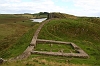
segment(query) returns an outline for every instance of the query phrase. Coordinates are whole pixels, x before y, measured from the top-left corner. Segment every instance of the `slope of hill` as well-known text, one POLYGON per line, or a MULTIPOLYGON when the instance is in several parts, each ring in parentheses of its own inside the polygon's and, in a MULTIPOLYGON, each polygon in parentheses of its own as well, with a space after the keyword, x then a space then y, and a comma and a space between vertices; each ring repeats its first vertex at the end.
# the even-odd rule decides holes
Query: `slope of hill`
POLYGON ((49 13, 49 18, 75 18, 73 19, 78 18, 76 16, 68 14, 57 12, 51 12, 53 13, 49 13))
POLYGON ((27 17, 19 15, 7 14, 3 14, 1 15, 0 16, 0 57, 5 58, 9 58, 14 57, 22 53, 26 48, 29 44, 31 40, 35 30, 37 26, 34 26, 39 23, 31 22, 31 19, 30 21, 28 17, 27 19, 28 15, 27 17))
MULTIPOLYGON (((51 22, 49 22, 43 26, 43 27, 39 34, 38 39, 56 40, 63 41, 72 42, 76 44, 84 50, 84 51, 91 57, 87 59, 77 58, 72 58, 55 56, 38 55, 34 54, 32 55, 27 59, 21 61, 17 61, 12 64, 11 62, 4 63, 3 66, 6 66, 13 65, 11 66, 20 65, 22 64, 22 66, 49 66, 47 65, 52 66, 56 65, 61 66, 88 66, 86 65, 95 66, 99 66, 100 64, 100 59, 99 61, 100 57, 99 58, 100 54, 100 51, 99 53, 100 49, 99 50, 100 46, 100 25, 99 27, 100 23, 100 19, 98 18, 88 18, 90 17, 83 18, 77 17, 75 16, 57 13, 52 13, 53 17, 51 18, 54 18, 49 21, 51 22)), ((24 34, 20 36, 19 39, 18 39, 14 42, 16 43, 10 44, 11 46, 7 48, 7 51, 1 52, 0 57, 7 58, 15 57, 16 56, 22 53, 29 44, 31 41, 33 35, 39 24, 36 24, 35 26, 32 24, 30 24, 30 27, 23 23, 27 23, 29 24, 31 22, 25 21, 23 22, 23 21, 20 23, 17 20, 16 24, 18 22, 18 24, 25 26, 28 29, 24 32, 26 33, 21 33, 24 34), (27 39, 28 37, 28 41, 27 39)), ((11 42, 10 38, 5 44, 11 43, 11 42), (9 41, 10 39, 10 43, 9 41)), ((39 48, 37 45, 36 49, 39 48)), ((0 45, 4 45, 2 44, 4 43, 0 44, 0 45)), ((0 47, 2 50, 1 46, 0 47)), ((5 42, 4 40, 3 42, 5 42)), ((43 47, 42 45, 41 47, 43 47)))
MULTIPOLYGON (((100 56, 100 51, 99 53, 100 49, 99 50, 100 46, 100 30, 99 30, 100 28, 99 23, 100 19, 97 19, 98 20, 96 23, 96 21, 92 21, 88 19, 89 20, 84 20, 83 18, 71 19, 70 18, 64 19, 57 19, 59 18, 51 20, 48 24, 47 24, 43 27, 40 33, 38 38, 41 39, 57 40, 64 41, 73 42, 79 46, 88 54, 89 54, 90 58, 88 59, 84 59, 72 58, 70 62, 74 63, 78 63, 83 64, 81 63, 93 65, 97 66, 100 65, 100 63, 98 62, 100 62, 99 58, 100 60, 99 54, 100 56)), ((96 18, 94 19, 96 20, 96 18)))

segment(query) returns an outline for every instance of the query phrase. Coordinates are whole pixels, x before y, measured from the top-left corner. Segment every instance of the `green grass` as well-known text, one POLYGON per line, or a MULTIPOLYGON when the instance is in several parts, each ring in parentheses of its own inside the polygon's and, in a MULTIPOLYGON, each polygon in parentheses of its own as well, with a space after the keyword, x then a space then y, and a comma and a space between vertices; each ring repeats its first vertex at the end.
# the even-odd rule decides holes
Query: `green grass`
POLYGON ((3 50, 1 53, 1 57, 4 58, 8 58, 15 57, 19 55, 27 48, 31 41, 34 34, 35 29, 31 28, 33 29, 31 29, 23 35, 22 34, 21 38, 19 38, 14 44, 13 42, 13 46, 12 46, 6 50, 3 50))
MULTIPOLYGON (((50 66, 58 65, 59 66, 59 63, 64 64, 66 64, 66 59, 67 60, 70 60, 67 63, 74 64, 73 66, 78 66, 76 65, 80 64, 79 66, 83 65, 81 64, 86 64, 82 66, 84 66, 88 65, 93 66, 100 66, 100 56, 100 29, 100 19, 96 18, 77 18, 73 16, 73 18, 65 18, 67 19, 62 18, 54 19, 49 22, 43 26, 43 27, 39 34, 38 39, 56 40, 61 41, 66 41, 75 43, 77 45, 83 49, 90 57, 91 58, 86 59, 78 58, 73 58, 63 57, 55 56, 39 55, 35 55, 37 54, 32 55, 27 59, 23 62, 23 61, 14 62, 14 64, 11 64, 9 61, 6 65, 5 63, 4 66, 12 65, 13 66, 17 65, 28 66, 34 65, 34 66, 38 65, 42 66, 46 66, 50 65, 49 62, 54 64, 50 66), (41 61, 37 61, 39 62, 34 63, 36 59, 35 60, 31 60, 31 57, 32 58, 36 58, 40 60, 41 61), (41 59, 45 59, 45 61, 43 60, 41 59), (32 61, 33 62, 28 61, 30 60, 32 61), (44 64, 49 63, 46 65, 44 64), (53 63, 54 62, 56 63, 53 63)), ((32 23, 26 16, 14 15, 0 15, 0 27, 3 29, 0 29, 1 33, 0 34, 0 57, 5 58, 9 58, 17 56, 21 54, 29 44, 33 36, 36 29, 38 28, 39 24, 35 23, 32 23)), ((57 51, 59 51, 59 49, 63 49, 67 50, 64 52, 70 52, 72 50, 73 52, 73 49, 69 46, 61 45, 61 47, 58 46, 53 44, 52 48, 54 52, 57 51)), ((45 51, 47 49, 46 51, 50 51, 51 50, 51 46, 50 48, 49 44, 44 46, 43 44, 37 44, 37 47, 34 49, 41 51, 41 49, 45 51)), ((59 14, 59 16, 60 16, 69 17, 66 15, 59 14)), ((58 15, 57 13, 56 16, 58 15)), ((61 65, 63 66, 65 65, 61 65)))
POLYGON ((35 49, 37 51, 42 51, 55 52, 59 52, 63 51, 64 53, 68 53, 75 52, 74 48, 70 45, 66 45, 58 44, 48 44, 44 43, 41 43, 37 44, 37 45, 35 49))
POLYGON ((42 39, 54 40, 65 41, 72 42, 79 46, 80 47, 88 54, 89 54, 90 58, 89 59, 85 59, 73 58, 71 61, 71 63, 76 63, 76 64, 78 63, 83 64, 81 63, 88 64, 95 66, 93 65, 98 66, 100 65, 99 61, 100 62, 99 58, 100 52, 99 53, 100 49, 99 50, 100 46, 100 27, 98 23, 97 24, 93 22, 86 20, 81 20, 81 18, 73 19, 67 18, 69 19, 54 19, 49 22, 50 23, 45 24, 45 26, 44 26, 39 34, 39 37, 37 38, 42 39))
POLYGON ((73 15, 63 13, 57 12, 54 12, 49 14, 52 14, 52 18, 71 18, 74 19, 72 18, 76 19, 77 17, 73 15))
POLYGON ((0 24, 0 40, 4 38, 4 37, 12 34, 16 31, 14 29, 13 31, 13 26, 8 25, 0 24))
POLYGON ((0 15, 0 57, 4 58, 8 58, 15 57, 21 54, 26 48, 30 43, 35 31, 38 27, 38 23, 32 22, 28 19, 30 18, 26 18, 24 15, 24 17, 19 15, 9 15, 11 14, 7 15, 6 14, 4 15, 0 15), (15 21, 17 22, 14 22, 15 21))

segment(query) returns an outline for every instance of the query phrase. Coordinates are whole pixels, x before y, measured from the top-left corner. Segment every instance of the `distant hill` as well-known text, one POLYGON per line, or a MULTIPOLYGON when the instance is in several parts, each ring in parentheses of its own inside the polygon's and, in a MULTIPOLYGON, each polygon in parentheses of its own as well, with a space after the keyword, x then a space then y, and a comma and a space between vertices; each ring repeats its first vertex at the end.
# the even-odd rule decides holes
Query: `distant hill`
POLYGON ((57 12, 51 12, 53 13, 49 13, 49 18, 78 18, 76 16, 68 14, 57 12))

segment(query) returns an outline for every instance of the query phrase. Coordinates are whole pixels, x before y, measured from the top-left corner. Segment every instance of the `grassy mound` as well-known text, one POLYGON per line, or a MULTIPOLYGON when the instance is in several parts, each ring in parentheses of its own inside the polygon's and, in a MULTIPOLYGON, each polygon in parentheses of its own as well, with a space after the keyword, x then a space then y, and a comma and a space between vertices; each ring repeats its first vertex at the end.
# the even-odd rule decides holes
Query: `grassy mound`
POLYGON ((75 18, 73 19, 78 18, 76 16, 68 14, 62 13, 54 12, 49 14, 52 15, 52 18, 75 18))
POLYGON ((71 58, 73 59, 69 62, 75 63, 79 63, 83 64, 82 63, 86 64, 95 65, 100 65, 100 62, 99 64, 100 60, 99 61, 100 57, 99 58, 100 53, 99 51, 100 51, 99 47, 100 49, 100 29, 99 31, 100 27, 99 24, 98 24, 100 19, 97 18, 96 17, 95 20, 93 18, 94 21, 90 20, 90 18, 85 19, 81 18, 73 19, 68 18, 66 19, 54 19, 49 22, 50 23, 45 24, 40 33, 38 38, 41 39, 57 40, 64 41, 73 42, 83 49, 88 55, 89 53, 90 58, 88 59, 81 59, 71 58), (97 19, 98 21, 96 24, 95 21, 97 19))

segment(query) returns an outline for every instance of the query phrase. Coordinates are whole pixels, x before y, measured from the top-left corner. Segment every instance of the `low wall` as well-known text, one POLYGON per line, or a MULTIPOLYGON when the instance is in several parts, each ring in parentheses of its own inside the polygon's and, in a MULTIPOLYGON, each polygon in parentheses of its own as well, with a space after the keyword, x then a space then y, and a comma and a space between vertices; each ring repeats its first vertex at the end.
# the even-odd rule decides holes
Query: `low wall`
POLYGON ((35 54, 39 54, 48 55, 59 56, 72 57, 86 58, 89 58, 88 54, 86 53, 79 47, 75 44, 71 42, 64 42, 60 41, 48 40, 41 39, 37 39, 37 41, 35 42, 39 43, 37 42, 41 42, 45 43, 43 42, 48 43, 61 44, 66 44, 66 45, 70 44, 78 53, 71 53, 57 52, 53 52, 39 51, 33 51, 30 53, 35 54))

